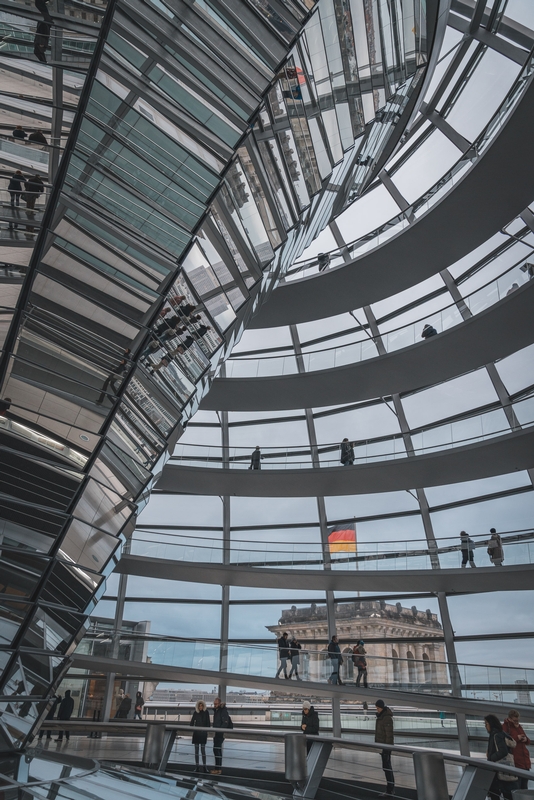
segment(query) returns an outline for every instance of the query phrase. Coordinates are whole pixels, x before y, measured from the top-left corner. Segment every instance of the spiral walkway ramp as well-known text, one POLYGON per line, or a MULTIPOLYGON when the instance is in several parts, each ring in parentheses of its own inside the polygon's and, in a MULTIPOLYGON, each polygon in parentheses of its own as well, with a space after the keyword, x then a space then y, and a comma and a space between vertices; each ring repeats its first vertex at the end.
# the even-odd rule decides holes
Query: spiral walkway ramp
MULTIPOLYGON (((304 407, 311 396, 317 406, 354 402, 416 390, 430 384, 437 384, 480 367, 493 360, 499 360, 533 344, 534 330, 530 323, 534 308, 534 283, 528 283, 489 308, 427 341, 420 341, 415 345, 361 361, 327 370, 321 369, 289 375, 253 378, 217 378, 201 405, 204 410, 247 411, 262 411, 265 395, 273 395, 271 409, 282 410, 304 407), (507 333, 506 337, 501 336, 504 329, 507 333)), ((269 364, 268 359, 259 357, 251 366, 269 364)), ((246 359, 236 359, 236 366, 248 366, 246 359)), ((341 345, 340 350, 347 350, 347 345, 341 345)), ((318 357, 322 355, 321 351, 315 351, 318 357)), ((419 324, 422 331, 424 321, 419 324)))
POLYGON ((352 309, 351 299, 356 296, 360 305, 368 305, 409 287, 444 269, 484 242, 531 202, 531 184, 533 176, 525 163, 528 159, 524 130, 532 125, 534 86, 521 97, 520 104, 483 153, 476 156, 477 146, 472 142, 463 143, 464 149, 474 163, 455 186, 454 192, 449 192, 403 231, 369 253, 354 259, 347 259, 347 263, 320 276, 320 281, 313 277, 293 280, 280 285, 252 322, 252 327, 271 327, 311 321, 352 309), (517 177, 512 182, 508 179, 513 173, 517 177))

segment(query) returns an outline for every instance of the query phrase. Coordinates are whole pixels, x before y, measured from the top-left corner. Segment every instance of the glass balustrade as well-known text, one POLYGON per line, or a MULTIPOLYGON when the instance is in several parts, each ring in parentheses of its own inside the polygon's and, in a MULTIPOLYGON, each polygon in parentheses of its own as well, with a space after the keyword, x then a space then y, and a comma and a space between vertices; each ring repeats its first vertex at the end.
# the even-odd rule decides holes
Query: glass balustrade
MULTIPOLYGON (((120 735, 104 730, 95 738, 88 721, 75 726, 72 733, 78 737, 76 755, 86 757, 78 759, 42 748, 29 749, 20 761, 10 758, 3 775, 6 800, 22 797, 26 800, 44 800, 50 798, 121 800, 134 797, 140 800, 233 800, 285 800, 292 788, 289 783, 283 783, 286 746, 283 739, 286 733, 300 731, 302 713, 298 703, 291 712, 282 712, 274 730, 259 730, 260 725, 244 725, 235 718, 239 710, 231 706, 235 730, 226 730, 224 749, 224 778, 194 774, 194 747, 184 718, 177 726, 175 719, 164 720, 160 714, 157 719, 176 734, 176 740, 169 740, 161 770, 140 769, 146 737, 144 726, 122 724, 120 735), (250 736, 243 736, 243 728, 255 728, 250 736), (89 732, 90 746, 83 744, 89 732)), ((384 776, 380 755, 381 746, 374 743, 375 715, 373 711, 348 715, 342 711, 341 717, 344 734, 350 726, 354 729, 344 740, 337 739, 325 765, 323 777, 334 786, 339 800, 376 797, 383 788, 384 776)), ((417 794, 413 756, 421 747, 443 749, 448 796, 453 797, 468 761, 456 752, 457 743, 446 744, 440 736, 445 733, 446 738, 456 734, 456 722, 448 717, 440 721, 437 714, 415 718, 416 727, 395 709, 396 746, 392 749, 396 797, 413 799, 417 794), (414 740, 410 737, 413 732, 420 735, 414 740), (421 733, 431 736, 422 740, 421 733)), ((478 768, 487 740, 487 733, 478 719, 476 733, 484 742, 472 741, 470 765, 478 768)), ((330 741, 333 718, 323 703, 315 703, 321 722, 321 739, 330 741)), ((212 763, 211 740, 208 749, 208 765, 212 763)), ((524 724, 525 732, 531 736, 531 725, 524 724)), ((421 796, 420 777, 418 785, 421 796)))
MULTIPOLYGON (((422 540, 382 542, 357 542, 354 553, 330 553, 319 543, 287 542, 254 542, 232 539, 229 556, 229 565, 247 567, 319 569, 327 562, 332 570, 348 571, 421 570, 435 568, 436 556, 440 569, 456 569, 462 566, 462 553, 458 537, 449 539, 441 539, 431 555, 428 546, 422 540)), ((176 561, 222 564, 223 560, 223 547, 220 539, 201 537, 196 538, 191 534, 139 531, 131 541, 131 555, 176 561)), ((524 531, 501 535, 504 548, 504 565, 508 566, 534 563, 534 531, 524 531)), ((474 542, 474 560, 477 567, 490 567, 492 564, 487 553, 488 535, 471 537, 474 542)))
POLYGON ((48 150, 48 146, 26 144, 19 144, 6 138, 0 137, 0 152, 5 160, 14 164, 17 168, 22 167, 30 169, 39 169, 47 174, 49 161, 48 150))
MULTIPOLYGON (((404 651, 407 657, 386 657, 366 653, 368 680, 373 689, 388 688, 411 692, 421 692, 448 696, 455 695, 470 699, 525 703, 534 687, 534 669, 487 665, 457 664, 434 660, 427 654, 421 658, 422 644, 403 643, 398 645, 400 653, 404 651), (412 649, 418 657, 410 657, 412 649)), ((278 645, 250 645, 187 639, 172 639, 167 637, 119 635, 120 647, 143 643, 143 661, 152 664, 205 672, 220 676, 221 671, 236 675, 260 678, 284 678, 284 665, 280 663, 278 645)), ((316 648, 305 647, 300 651, 299 680, 325 684, 334 682, 332 664, 325 644, 316 648)), ((98 643, 98 656, 109 658, 118 638, 107 632, 94 632, 87 636, 77 652, 91 654, 93 643, 98 643)), ((356 682, 358 671, 352 663, 352 643, 340 641, 341 657, 340 680, 348 685, 356 682)), ((286 667, 289 676, 290 665, 289 661, 286 667)))
MULTIPOLYGON (((360 465, 429 454, 482 442, 512 432, 510 427, 502 428, 502 417, 497 410, 412 433, 413 450, 408 453, 402 439, 398 436, 387 440, 354 442, 354 465, 360 465), (468 437, 462 436, 466 422, 472 435, 468 437)), ((284 448, 261 447, 260 470, 309 469, 313 467, 327 468, 340 467, 340 443, 319 444, 315 451, 298 446, 284 448)), ((170 463, 183 466, 248 470, 251 465, 251 448, 210 446, 192 443, 177 445, 170 463)), ((512 404, 522 428, 527 428, 534 424, 534 394, 512 404)))
MULTIPOLYGON (((377 338, 368 336, 360 330, 357 335, 359 340, 328 348, 306 352, 305 348, 300 360, 305 373, 335 368, 353 364, 378 356, 377 338)), ((433 326, 439 334, 462 323, 463 318, 456 304, 452 303, 440 310, 401 327, 381 333, 380 340, 387 353, 422 342, 421 333, 425 323, 433 326)), ((473 316, 478 314, 504 298, 529 281, 529 274, 525 266, 532 257, 528 256, 480 288, 462 298, 473 316)), ((295 374, 299 371, 295 354, 267 355, 259 357, 234 356, 226 362, 226 377, 231 378, 255 378, 295 374)))

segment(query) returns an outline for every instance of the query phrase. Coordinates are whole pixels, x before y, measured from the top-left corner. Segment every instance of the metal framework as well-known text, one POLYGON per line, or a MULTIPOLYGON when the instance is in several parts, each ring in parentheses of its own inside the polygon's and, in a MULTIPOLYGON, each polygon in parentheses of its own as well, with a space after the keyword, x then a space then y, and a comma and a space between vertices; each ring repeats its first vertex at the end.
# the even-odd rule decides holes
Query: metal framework
MULTIPOLYGON (((448 660, 453 666, 468 636, 457 633, 448 593, 487 591, 487 599, 519 569, 505 566, 499 580, 476 573, 476 582, 458 569, 453 575, 443 568, 441 515, 459 525, 456 508, 472 521, 477 511, 490 528, 500 500, 509 514, 532 498, 531 461, 522 462, 519 475, 504 475, 515 467, 484 455, 486 445, 473 445, 479 456, 460 472, 463 452, 443 480, 456 434, 478 437, 489 420, 500 420, 510 441, 526 440, 531 419, 524 413, 533 392, 530 374, 518 375, 530 353, 529 342, 510 347, 509 355, 488 350, 473 373, 463 375, 451 352, 447 380, 410 374, 412 357, 446 345, 447 337, 413 346, 427 320, 441 332, 469 331, 483 309, 488 316, 520 296, 506 298, 509 290, 531 279, 531 188, 513 192, 524 176, 524 113, 530 114, 532 37, 520 21, 507 18, 504 4, 453 4, 448 18, 450 39, 443 66, 402 146, 365 195, 330 223, 330 264, 325 272, 316 254, 290 268, 287 282, 276 291, 247 328, 256 331, 226 361, 219 398, 228 386, 228 400, 207 397, 176 452, 181 462, 173 478, 170 465, 153 499, 154 514, 148 512, 133 538, 133 553, 120 572, 129 573, 126 608, 150 603, 153 620, 164 619, 150 595, 150 578, 143 582, 129 576, 163 575, 177 585, 171 604, 184 612, 196 602, 190 598, 188 584, 198 582, 203 602, 218 607, 221 650, 225 653, 230 642, 265 642, 261 623, 239 624, 248 603, 251 616, 263 606, 316 603, 320 585, 330 635, 336 630, 343 591, 356 590, 350 575, 331 570, 326 556, 320 578, 308 569, 252 569, 250 564, 239 565, 237 540, 246 537, 274 548, 276 543, 324 549, 327 527, 352 520, 377 532, 411 521, 433 559, 423 577, 412 572, 362 576, 361 591, 430 591, 440 617, 448 660), (376 357, 383 380, 379 391, 360 386, 337 403, 332 397, 280 398, 276 387, 281 375, 291 374, 295 386, 317 370, 316 385, 329 376, 318 367, 333 349, 356 375, 366 358, 376 357), (343 488, 334 486, 338 473, 328 478, 320 467, 325 450, 338 453, 338 442, 356 427, 362 433, 353 437, 378 467, 354 469, 354 477, 369 472, 369 483, 351 490, 349 469, 342 474, 343 488), (497 59, 510 79, 499 87, 495 104, 476 129, 462 98, 483 93, 484 57, 497 59), (306 463, 309 469, 277 476, 239 472, 256 444, 306 463), (452 145, 441 176, 421 192, 406 185, 409 168, 420 171, 425 146, 438 138, 452 145), (386 192, 401 212, 395 217, 384 212, 384 222, 356 240, 346 233, 358 220, 358 210, 374 191, 386 192), (200 547, 207 533, 224 543, 210 565, 172 557, 173 547, 200 547), (198 510, 214 493, 222 496, 222 514, 213 512, 208 525, 197 520, 185 492, 195 495, 198 510), (455 203, 467 186, 475 220, 464 221, 452 237, 448 209, 455 226, 462 223, 455 203), (433 450, 434 477, 429 481, 426 467, 415 477, 418 453, 425 444, 433 450), (401 358, 408 385, 394 386, 385 364, 401 358), (380 462, 388 443, 397 442, 408 466, 380 462), (427 209, 442 233, 443 248, 423 233, 427 209), (267 498, 297 497, 283 521, 274 502, 267 498), (440 392, 453 399, 465 393, 470 399, 462 406, 440 404, 440 392), (387 485, 382 478, 390 470, 405 471, 403 483, 387 485), (259 392, 249 407, 238 394, 248 384, 259 392), (161 559, 148 560, 151 542, 169 550, 161 559), (348 291, 336 289, 336 271, 349 276, 348 291), (500 168, 499 203, 488 189, 500 168), (280 598, 271 589, 302 592, 292 601, 280 598), (505 165, 496 163, 500 144, 507 152, 505 165), (174 519, 168 518, 169 496, 173 492, 174 519), (381 245, 389 230, 397 234, 385 248, 381 245), (485 212, 487 200, 493 215, 489 223, 485 212), (483 483, 490 469, 496 480, 483 483), (413 287, 415 281, 425 279, 428 285, 413 287), (237 593, 235 588, 248 586, 252 591, 237 593), (212 451, 207 459, 201 455, 203 447, 212 451), (219 594, 209 587, 224 584, 219 594), (344 495, 337 502, 327 495, 344 495), (438 405, 433 416, 425 410, 438 405), (403 251, 400 265, 394 255, 403 251)), ((464 713, 477 713, 459 694, 457 684, 447 699, 457 716, 457 732, 463 754, 470 752, 464 713)), ((173 669, 145 666, 141 674, 172 682, 173 669)), ((251 677, 222 676, 221 685, 253 686, 251 677)), ((463 346, 467 357, 474 358, 476 349, 467 336, 463 346)), ((502 347, 509 330, 505 327, 494 347, 502 347)), ((441 362, 434 365, 436 376, 449 365, 441 362)), ((194 680, 193 672, 180 674, 179 680, 194 680)), ((334 729, 340 714, 333 703, 334 729)), ((197 671, 197 682, 210 682, 197 671)), ((344 687, 331 693, 342 697, 344 687)))
POLYGON ((314 11, 314 3, 209 0, 196 3, 113 0, 105 6, 58 0, 52 8, 12 3, 2 58, 10 73, 13 128, 47 124, 44 151, 5 129, 2 150, 5 179, 15 166, 45 174, 27 179, 24 193, 10 188, 0 224, 9 297, 2 310, 5 335, 0 371, 5 420, 2 431, 3 604, 6 633, 2 649, 0 738, 4 749, 24 746, 58 683, 122 544, 127 540, 167 456, 249 318, 285 269, 329 220, 346 173, 353 168, 350 191, 362 191, 399 140, 418 100, 436 27, 437 3, 429 3, 427 16, 418 0, 406 0, 391 7, 325 3, 314 11), (37 102, 30 94, 42 76, 37 102))

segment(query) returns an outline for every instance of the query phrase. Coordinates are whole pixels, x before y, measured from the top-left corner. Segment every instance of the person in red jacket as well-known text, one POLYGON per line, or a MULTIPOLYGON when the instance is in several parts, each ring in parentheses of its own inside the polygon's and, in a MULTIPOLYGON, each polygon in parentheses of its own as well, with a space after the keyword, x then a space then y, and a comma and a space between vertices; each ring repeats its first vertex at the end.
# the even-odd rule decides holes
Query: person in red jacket
MULTIPOLYGON (((514 761, 514 766, 519 769, 531 770, 531 759, 527 745, 531 744, 530 740, 526 735, 522 727, 519 722, 519 712, 515 709, 511 709, 506 720, 504 720, 503 727, 503 731, 516 741, 516 745, 512 750, 514 761)), ((528 789, 528 779, 524 778, 519 778, 520 789, 528 789)))

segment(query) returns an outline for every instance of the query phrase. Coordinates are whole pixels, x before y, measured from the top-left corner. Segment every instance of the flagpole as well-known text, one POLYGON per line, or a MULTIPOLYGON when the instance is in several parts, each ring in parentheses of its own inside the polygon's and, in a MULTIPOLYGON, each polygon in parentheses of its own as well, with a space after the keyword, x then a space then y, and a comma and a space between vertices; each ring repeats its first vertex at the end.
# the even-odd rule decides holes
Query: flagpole
MULTIPOLYGON (((356 556, 355 565, 356 571, 360 570, 359 569, 359 564, 357 558, 358 551, 357 538, 356 518, 354 515, 353 520, 354 520, 355 540, 356 551, 355 556, 356 556)), ((361 594, 359 590, 358 589, 357 592, 357 596, 359 599, 361 594)))

